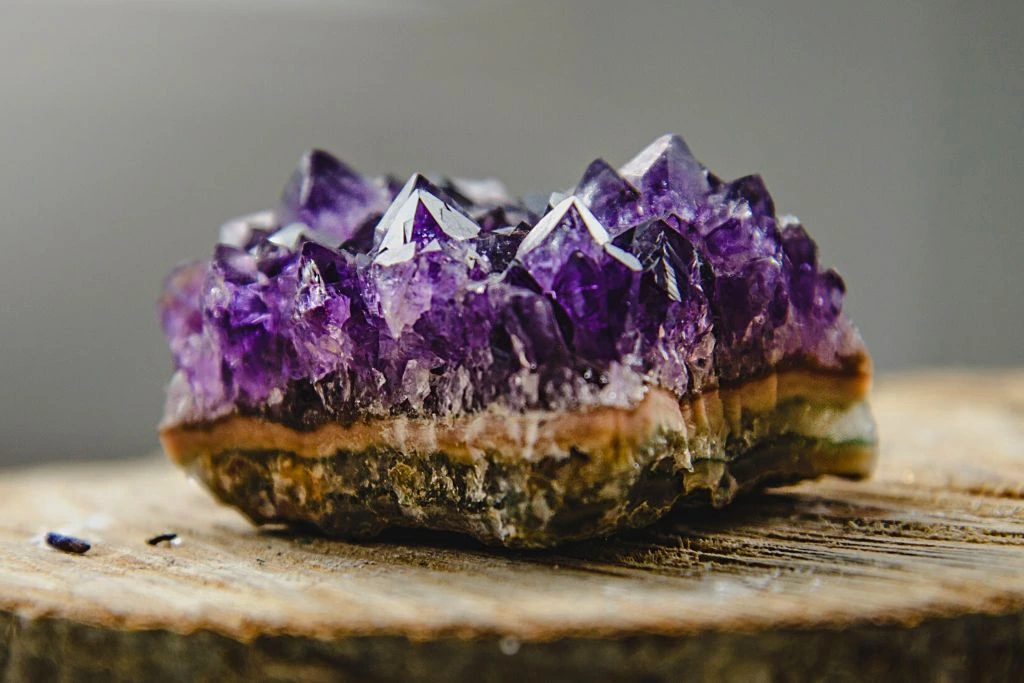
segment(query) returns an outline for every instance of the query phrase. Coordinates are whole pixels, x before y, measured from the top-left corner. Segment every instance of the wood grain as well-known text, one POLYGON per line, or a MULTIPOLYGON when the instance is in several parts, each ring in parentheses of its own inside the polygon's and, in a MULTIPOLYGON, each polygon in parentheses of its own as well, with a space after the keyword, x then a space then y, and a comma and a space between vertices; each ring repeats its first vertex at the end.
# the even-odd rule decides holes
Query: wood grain
POLYGON ((499 553, 446 534, 397 534, 373 543, 348 543, 254 528, 193 485, 163 459, 5 471, 0 482, 0 671, 8 679, 110 679, 417 680, 440 676, 469 680, 513 680, 534 675, 567 678, 676 680, 680 677, 809 680, 885 675, 919 679, 1008 680, 1024 676, 1024 371, 988 374, 938 373, 881 380, 873 400, 883 441, 879 471, 869 482, 821 481, 739 501, 725 510, 686 512, 645 531, 541 553, 499 553), (41 536, 51 530, 75 534, 94 543, 85 556, 66 555, 45 546, 41 536), (180 534, 180 546, 149 546, 145 540, 167 530, 180 534))

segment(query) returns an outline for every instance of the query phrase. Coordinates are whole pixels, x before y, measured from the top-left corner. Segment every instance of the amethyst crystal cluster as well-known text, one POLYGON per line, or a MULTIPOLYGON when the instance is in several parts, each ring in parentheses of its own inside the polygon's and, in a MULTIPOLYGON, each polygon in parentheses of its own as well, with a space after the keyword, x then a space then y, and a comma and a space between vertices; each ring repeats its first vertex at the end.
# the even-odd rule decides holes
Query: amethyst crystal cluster
POLYGON ((227 223, 211 260, 180 266, 167 279, 161 301, 162 323, 178 369, 170 389, 167 418, 171 423, 207 420, 232 411, 264 413, 299 392, 314 406, 306 422, 357 416, 458 415, 498 404, 512 410, 633 405, 652 384, 684 396, 794 363, 839 369, 863 347, 841 311, 844 285, 837 273, 819 267, 815 245, 794 217, 779 217, 759 175, 724 183, 697 162, 681 138, 665 135, 617 171, 601 159, 590 164, 576 188, 539 201, 511 199, 500 183, 414 176, 402 185, 390 178, 364 178, 324 151, 309 152, 289 181, 278 209, 227 223))

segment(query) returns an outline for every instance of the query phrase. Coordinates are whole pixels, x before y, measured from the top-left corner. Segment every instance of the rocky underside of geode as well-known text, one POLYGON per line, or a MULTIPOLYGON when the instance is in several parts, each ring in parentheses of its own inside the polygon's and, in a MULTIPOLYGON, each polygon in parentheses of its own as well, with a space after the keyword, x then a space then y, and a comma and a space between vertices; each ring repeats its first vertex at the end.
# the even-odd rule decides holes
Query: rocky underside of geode
POLYGON ((499 183, 413 176, 403 187, 389 178, 365 178, 324 152, 307 153, 276 210, 226 223, 212 259, 180 266, 165 281, 160 315, 176 364, 160 434, 168 455, 256 522, 310 523, 331 534, 365 538, 393 525, 459 531, 489 543, 535 548, 649 524, 677 505, 726 504, 737 492, 829 474, 858 478, 869 473, 875 456, 874 426, 866 402, 871 364, 862 340, 841 310, 845 285, 834 271, 819 268, 816 247, 794 217, 779 217, 759 176, 724 183, 697 162, 680 138, 666 135, 618 170, 595 160, 574 189, 539 199, 513 200, 499 183))
POLYGON ((732 390, 711 392, 682 404, 664 390, 652 390, 634 409, 604 408, 567 412, 529 411, 513 415, 494 410, 455 420, 396 418, 347 425, 329 424, 306 431, 252 417, 237 416, 199 427, 164 431, 166 450, 222 500, 237 507, 257 523, 302 523, 339 537, 366 538, 390 527, 417 527, 466 533, 484 542, 512 547, 542 547, 648 525, 677 506, 724 505, 740 492, 829 474, 859 479, 871 470, 875 459, 872 420, 864 400, 845 400, 860 390, 858 379, 793 375, 767 377, 732 390), (811 403, 800 389, 808 384, 828 384, 827 393, 811 403))

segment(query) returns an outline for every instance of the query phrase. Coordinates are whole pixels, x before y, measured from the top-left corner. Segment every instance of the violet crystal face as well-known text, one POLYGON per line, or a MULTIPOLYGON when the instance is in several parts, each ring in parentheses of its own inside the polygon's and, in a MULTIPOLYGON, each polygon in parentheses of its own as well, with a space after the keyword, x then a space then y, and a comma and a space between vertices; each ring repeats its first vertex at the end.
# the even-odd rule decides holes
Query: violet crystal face
POLYGON ((842 313, 844 281, 818 264, 816 245, 795 218, 776 216, 773 202, 759 175, 723 183, 700 164, 680 137, 665 135, 617 171, 600 159, 591 164, 574 190, 555 194, 541 215, 508 194, 500 183, 414 176, 401 188, 392 179, 363 177, 325 151, 305 154, 275 210, 226 223, 211 260, 181 266, 167 278, 161 302, 162 322, 178 371, 169 395, 169 421, 198 421, 235 411, 266 411, 297 391, 322 399, 321 413, 328 416, 459 415, 497 404, 515 410, 632 405, 653 385, 683 397, 794 363, 839 370, 864 354, 861 341, 842 313))

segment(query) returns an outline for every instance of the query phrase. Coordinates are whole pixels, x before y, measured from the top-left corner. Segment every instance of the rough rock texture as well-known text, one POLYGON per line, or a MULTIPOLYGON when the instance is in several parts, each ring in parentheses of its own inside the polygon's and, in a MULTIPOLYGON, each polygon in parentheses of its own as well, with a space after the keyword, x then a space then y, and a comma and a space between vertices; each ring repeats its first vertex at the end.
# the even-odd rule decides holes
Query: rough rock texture
POLYGON ((620 463, 603 462, 584 450, 573 451, 568 458, 505 461, 492 452, 493 461, 485 468, 451 459, 442 451, 415 458, 396 448, 378 447, 355 451, 344 450, 310 462, 284 451, 223 451, 192 462, 190 471, 223 501, 240 509, 256 523, 301 523, 327 534, 349 538, 371 538, 391 527, 416 527, 465 533, 483 542, 515 548, 541 548, 610 534, 622 528, 643 528, 669 513, 675 506, 724 506, 736 495, 770 485, 779 486, 828 473, 858 476, 874 462, 871 447, 788 437, 758 446, 735 460, 699 460, 688 468, 680 467, 671 449, 661 448, 670 437, 660 437, 630 452, 620 463))

